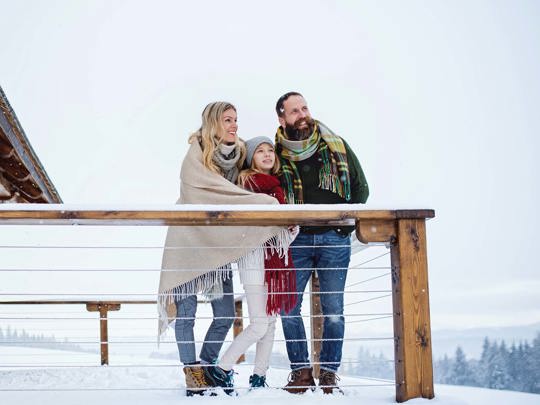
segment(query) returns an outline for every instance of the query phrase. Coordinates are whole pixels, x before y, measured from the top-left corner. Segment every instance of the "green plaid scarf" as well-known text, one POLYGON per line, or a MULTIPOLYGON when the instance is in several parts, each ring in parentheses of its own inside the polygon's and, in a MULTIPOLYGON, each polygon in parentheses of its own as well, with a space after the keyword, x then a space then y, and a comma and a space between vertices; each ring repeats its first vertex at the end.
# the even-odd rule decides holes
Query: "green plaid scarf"
POLYGON ((303 188, 301 178, 295 163, 311 157, 315 153, 319 153, 322 163, 319 173, 319 187, 337 194, 348 202, 351 197, 350 177, 344 141, 319 121, 315 121, 315 128, 313 133, 308 139, 300 141, 291 141, 286 138, 282 127, 278 128, 276 135, 276 151, 280 159, 283 184, 288 204, 303 204, 303 188))

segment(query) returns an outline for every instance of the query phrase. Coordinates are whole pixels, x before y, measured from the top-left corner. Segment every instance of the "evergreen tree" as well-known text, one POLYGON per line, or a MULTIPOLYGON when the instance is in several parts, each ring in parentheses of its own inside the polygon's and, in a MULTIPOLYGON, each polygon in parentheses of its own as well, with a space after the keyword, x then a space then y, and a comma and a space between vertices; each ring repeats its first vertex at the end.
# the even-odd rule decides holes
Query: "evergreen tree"
POLYGON ((530 374, 531 378, 530 379, 531 383, 528 388, 529 388, 528 392, 536 393, 540 393, 540 332, 538 332, 533 342, 531 349, 529 358, 530 374))
POLYGON ((456 385, 476 385, 476 382, 472 373, 469 366, 468 362, 464 353, 459 345, 456 350, 455 359, 452 366, 450 373, 450 379, 449 383, 456 385))
POLYGON ((509 351, 508 360, 508 369, 510 380, 511 380, 509 389, 519 391, 523 389, 522 375, 521 373, 522 369, 519 348, 513 343, 509 351))
POLYGON ((447 354, 445 354, 444 358, 438 362, 437 362, 435 366, 435 370, 436 382, 447 384, 450 383, 450 374, 453 362, 451 359, 449 359, 447 354))
POLYGON ((485 337, 483 342, 482 351, 479 363, 479 370, 477 378, 481 387, 487 387, 489 383, 488 371, 492 353, 492 347, 487 337, 485 337))
POLYGON ((505 345, 502 342, 500 346, 495 343, 491 346, 487 374, 487 378, 488 388, 500 389, 504 389, 508 388, 510 380, 507 365, 507 353, 505 345))
POLYGON ((467 360, 462 348, 458 347, 454 359, 445 355, 443 359, 436 361, 434 365, 435 382, 448 384, 481 386, 496 389, 507 389, 535 393, 540 393, 540 331, 530 346, 528 342, 520 342, 517 348, 514 343, 509 350, 503 340, 500 344, 490 342, 486 336, 484 340, 480 360, 467 360))

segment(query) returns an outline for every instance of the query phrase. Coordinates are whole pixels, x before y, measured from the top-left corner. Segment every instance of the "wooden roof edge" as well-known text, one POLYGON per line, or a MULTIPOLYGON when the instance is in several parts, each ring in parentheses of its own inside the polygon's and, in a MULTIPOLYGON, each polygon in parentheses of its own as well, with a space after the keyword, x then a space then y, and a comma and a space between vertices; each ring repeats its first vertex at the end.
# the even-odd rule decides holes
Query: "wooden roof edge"
POLYGON ((31 145, 20 123, 1 86, 0 87, 0 109, 2 113, 0 116, 0 122, 5 134, 23 163, 34 179, 41 190, 48 203, 62 203, 62 199, 48 175, 45 169, 31 145))

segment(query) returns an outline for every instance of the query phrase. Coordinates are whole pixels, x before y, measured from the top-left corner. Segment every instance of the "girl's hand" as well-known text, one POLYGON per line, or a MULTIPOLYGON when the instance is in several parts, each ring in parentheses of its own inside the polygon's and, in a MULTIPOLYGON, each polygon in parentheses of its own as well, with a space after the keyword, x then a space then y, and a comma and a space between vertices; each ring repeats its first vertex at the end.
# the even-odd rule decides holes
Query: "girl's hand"
POLYGON ((292 237, 294 238, 298 235, 300 227, 297 225, 291 225, 287 227, 292 237))

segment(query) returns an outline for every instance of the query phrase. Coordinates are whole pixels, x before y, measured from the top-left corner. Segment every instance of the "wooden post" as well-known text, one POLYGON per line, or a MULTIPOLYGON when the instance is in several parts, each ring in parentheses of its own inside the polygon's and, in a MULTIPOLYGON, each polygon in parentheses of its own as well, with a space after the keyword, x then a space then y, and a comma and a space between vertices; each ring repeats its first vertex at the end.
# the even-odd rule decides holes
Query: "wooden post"
MULTIPOLYGON (((235 301, 235 318, 233 326, 233 335, 235 339, 243 330, 243 307, 242 303, 243 301, 241 298, 235 301)), ((243 353, 238 360, 237 364, 241 363, 245 361, 245 356, 243 353)))
POLYGON ((389 242, 391 247, 392 289, 394 320, 396 392, 396 402, 403 402, 416 397, 434 398, 429 301, 425 220, 423 213, 427 217, 434 217, 434 212, 419 212, 415 219, 407 218, 408 213, 404 213, 403 218, 398 214, 396 220, 378 219, 357 220, 356 229, 357 238, 363 243, 376 242, 389 242))
POLYGON ((311 317, 310 315, 311 333, 311 359, 313 366, 313 374, 316 379, 319 375, 320 369, 320 354, 322 346, 323 326, 324 328, 323 318, 321 317, 322 313, 320 299, 320 286, 319 279, 314 271, 311 278, 310 289, 311 317))
POLYGON ((392 284, 394 316, 395 353, 396 397, 397 402, 403 402, 416 397, 434 398, 429 301, 426 242, 425 219, 398 219, 397 224, 397 238, 393 238, 391 244, 392 284))
POLYGON ((88 311, 93 312, 99 312, 100 316, 100 345, 101 365, 109 365, 108 346, 108 318, 107 320, 108 311, 116 311, 120 310, 121 304, 114 304, 103 302, 99 302, 97 303, 88 303, 86 306, 88 311))

